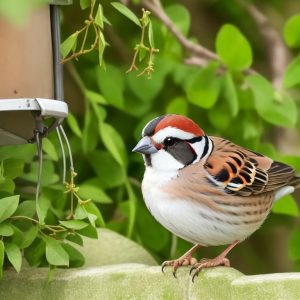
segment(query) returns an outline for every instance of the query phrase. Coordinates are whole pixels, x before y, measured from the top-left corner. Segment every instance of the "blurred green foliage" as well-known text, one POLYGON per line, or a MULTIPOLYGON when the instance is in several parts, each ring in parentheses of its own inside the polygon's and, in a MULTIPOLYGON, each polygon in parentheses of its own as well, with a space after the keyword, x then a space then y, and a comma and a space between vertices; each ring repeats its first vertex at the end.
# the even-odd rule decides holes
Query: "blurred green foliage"
MULTIPOLYGON (((219 59, 200 67, 184 64, 185 52, 169 30, 158 20, 150 15, 144 28, 147 32, 147 46, 142 41, 143 24, 137 26, 143 16, 141 6, 132 4, 133 15, 120 4, 99 1, 97 22, 105 41, 100 57, 97 49, 66 64, 67 90, 66 98, 71 103, 71 113, 66 122, 77 173, 76 181, 79 185, 78 197, 94 200, 83 206, 76 200, 75 220, 66 220, 70 212, 70 201, 59 182, 61 156, 57 136, 51 135, 44 143, 45 158, 38 212, 38 223, 13 218, 20 215, 35 219, 36 209, 33 194, 37 171, 37 163, 34 158, 35 149, 32 145, 0 148, 0 207, 5 205, 5 211, 0 216, 0 262, 3 263, 4 251, 7 259, 4 263, 13 265, 16 270, 20 269, 20 254, 22 250, 31 266, 41 266, 46 264, 80 266, 85 258, 64 239, 81 244, 81 235, 96 237, 94 226, 101 226, 105 220, 106 226, 138 242, 151 252, 159 262, 182 254, 190 245, 186 242, 176 238, 154 220, 144 205, 140 189, 144 169, 142 158, 130 151, 138 140, 145 123, 160 114, 173 113, 187 115, 196 121, 208 134, 226 137, 236 143, 290 164, 300 173, 300 157, 284 155, 278 152, 274 143, 278 136, 278 127, 299 129, 299 105, 300 61, 298 57, 300 33, 297 25, 299 15, 286 20, 283 37, 288 46, 295 48, 291 62, 283 73, 283 85, 279 88, 274 88, 266 70, 260 68, 263 74, 248 71, 250 66, 263 64, 266 59, 258 31, 245 29, 255 25, 238 4, 230 1, 202 1, 197 4, 187 1, 181 5, 172 0, 163 2, 165 12, 184 36, 190 37, 189 32, 198 32, 193 23, 198 11, 190 8, 195 5, 201 14, 209 14, 212 27, 217 29, 200 45, 214 45, 219 59), (49 228, 39 226, 62 226, 64 235, 56 231, 54 238, 49 235, 49 228), (144 74, 136 76, 155 63, 155 69, 151 71, 151 80, 144 74), (134 61, 138 70, 125 74, 134 61), (70 81, 75 92, 69 90, 70 81), (160 51, 152 53, 154 47, 160 51), (136 55, 136 62, 132 59, 136 55)), ((272 229, 286 227, 290 234, 289 244, 280 255, 289 257, 294 266, 286 268, 300 270, 299 224, 299 207, 291 195, 275 203, 272 215, 261 229, 251 239, 244 242, 232 255, 233 265, 248 273, 271 272, 279 268, 267 265, 272 252, 268 245, 280 246, 283 242, 272 239, 272 229)), ((89 18, 90 1, 83 0, 63 9, 62 29, 65 40, 62 45, 63 56, 75 53, 78 34, 74 34, 89 18)), ((276 1, 265 3, 264 9, 281 10, 276 1)), ((93 45, 96 34, 87 34, 85 45, 93 45)), ((212 256, 218 252, 217 248, 203 252, 212 256)))

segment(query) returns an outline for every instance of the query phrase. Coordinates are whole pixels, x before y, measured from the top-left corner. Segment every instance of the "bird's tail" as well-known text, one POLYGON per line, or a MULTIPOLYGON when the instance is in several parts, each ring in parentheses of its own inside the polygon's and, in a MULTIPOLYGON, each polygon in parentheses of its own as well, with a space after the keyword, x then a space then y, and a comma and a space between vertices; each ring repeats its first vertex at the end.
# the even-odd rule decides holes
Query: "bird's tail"
POLYGON ((300 175, 298 174, 299 175, 295 175, 293 179, 292 179, 290 183, 295 189, 300 188, 300 175))

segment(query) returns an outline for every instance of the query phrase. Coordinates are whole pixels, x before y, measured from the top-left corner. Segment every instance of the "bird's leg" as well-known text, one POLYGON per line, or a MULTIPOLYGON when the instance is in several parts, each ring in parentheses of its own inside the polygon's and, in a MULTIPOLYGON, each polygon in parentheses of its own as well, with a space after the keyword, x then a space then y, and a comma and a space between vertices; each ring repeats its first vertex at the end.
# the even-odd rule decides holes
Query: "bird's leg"
POLYGON ((214 267, 223 265, 224 266, 228 267, 230 266, 230 262, 228 258, 226 258, 227 254, 240 242, 237 240, 227 247, 221 254, 216 257, 212 259, 203 259, 198 263, 194 264, 190 271, 190 275, 194 270, 194 273, 192 277, 192 281, 194 281, 195 276, 202 270, 200 269, 214 267))
POLYGON ((191 265, 195 265, 197 262, 197 260, 196 259, 192 257, 193 253, 199 249, 202 245, 200 244, 196 244, 188 251, 179 258, 174 260, 166 261, 162 264, 162 272, 164 272, 164 268, 168 266, 172 266, 172 272, 174 277, 176 277, 176 273, 177 269, 181 266, 191 265))

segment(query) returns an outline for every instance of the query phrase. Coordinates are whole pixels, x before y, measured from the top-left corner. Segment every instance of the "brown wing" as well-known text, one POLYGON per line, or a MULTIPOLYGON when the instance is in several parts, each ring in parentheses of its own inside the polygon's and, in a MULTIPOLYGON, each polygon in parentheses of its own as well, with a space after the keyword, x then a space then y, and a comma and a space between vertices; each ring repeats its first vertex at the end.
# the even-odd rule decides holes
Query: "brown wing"
POLYGON ((213 151, 204 166, 209 175, 209 179, 214 183, 225 188, 226 192, 238 195, 245 196, 254 195, 270 191, 276 190, 281 187, 288 185, 295 179, 294 169, 287 165, 273 160, 260 154, 236 145, 229 141, 218 137, 210 137, 214 145, 213 151))

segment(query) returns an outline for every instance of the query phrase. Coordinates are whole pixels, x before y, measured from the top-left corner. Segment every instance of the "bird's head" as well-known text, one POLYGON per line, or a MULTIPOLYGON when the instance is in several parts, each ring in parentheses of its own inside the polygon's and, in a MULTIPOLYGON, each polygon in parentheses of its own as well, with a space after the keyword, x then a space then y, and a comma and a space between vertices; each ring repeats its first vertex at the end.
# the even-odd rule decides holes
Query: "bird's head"
POLYGON ((147 123, 142 132, 142 138, 134 148, 132 151, 142 153, 145 161, 146 167, 151 167, 155 169, 169 171, 178 170, 186 166, 194 163, 206 157, 206 155, 210 152, 212 145, 202 129, 190 119, 184 116, 173 114, 168 114, 156 118, 147 123))

